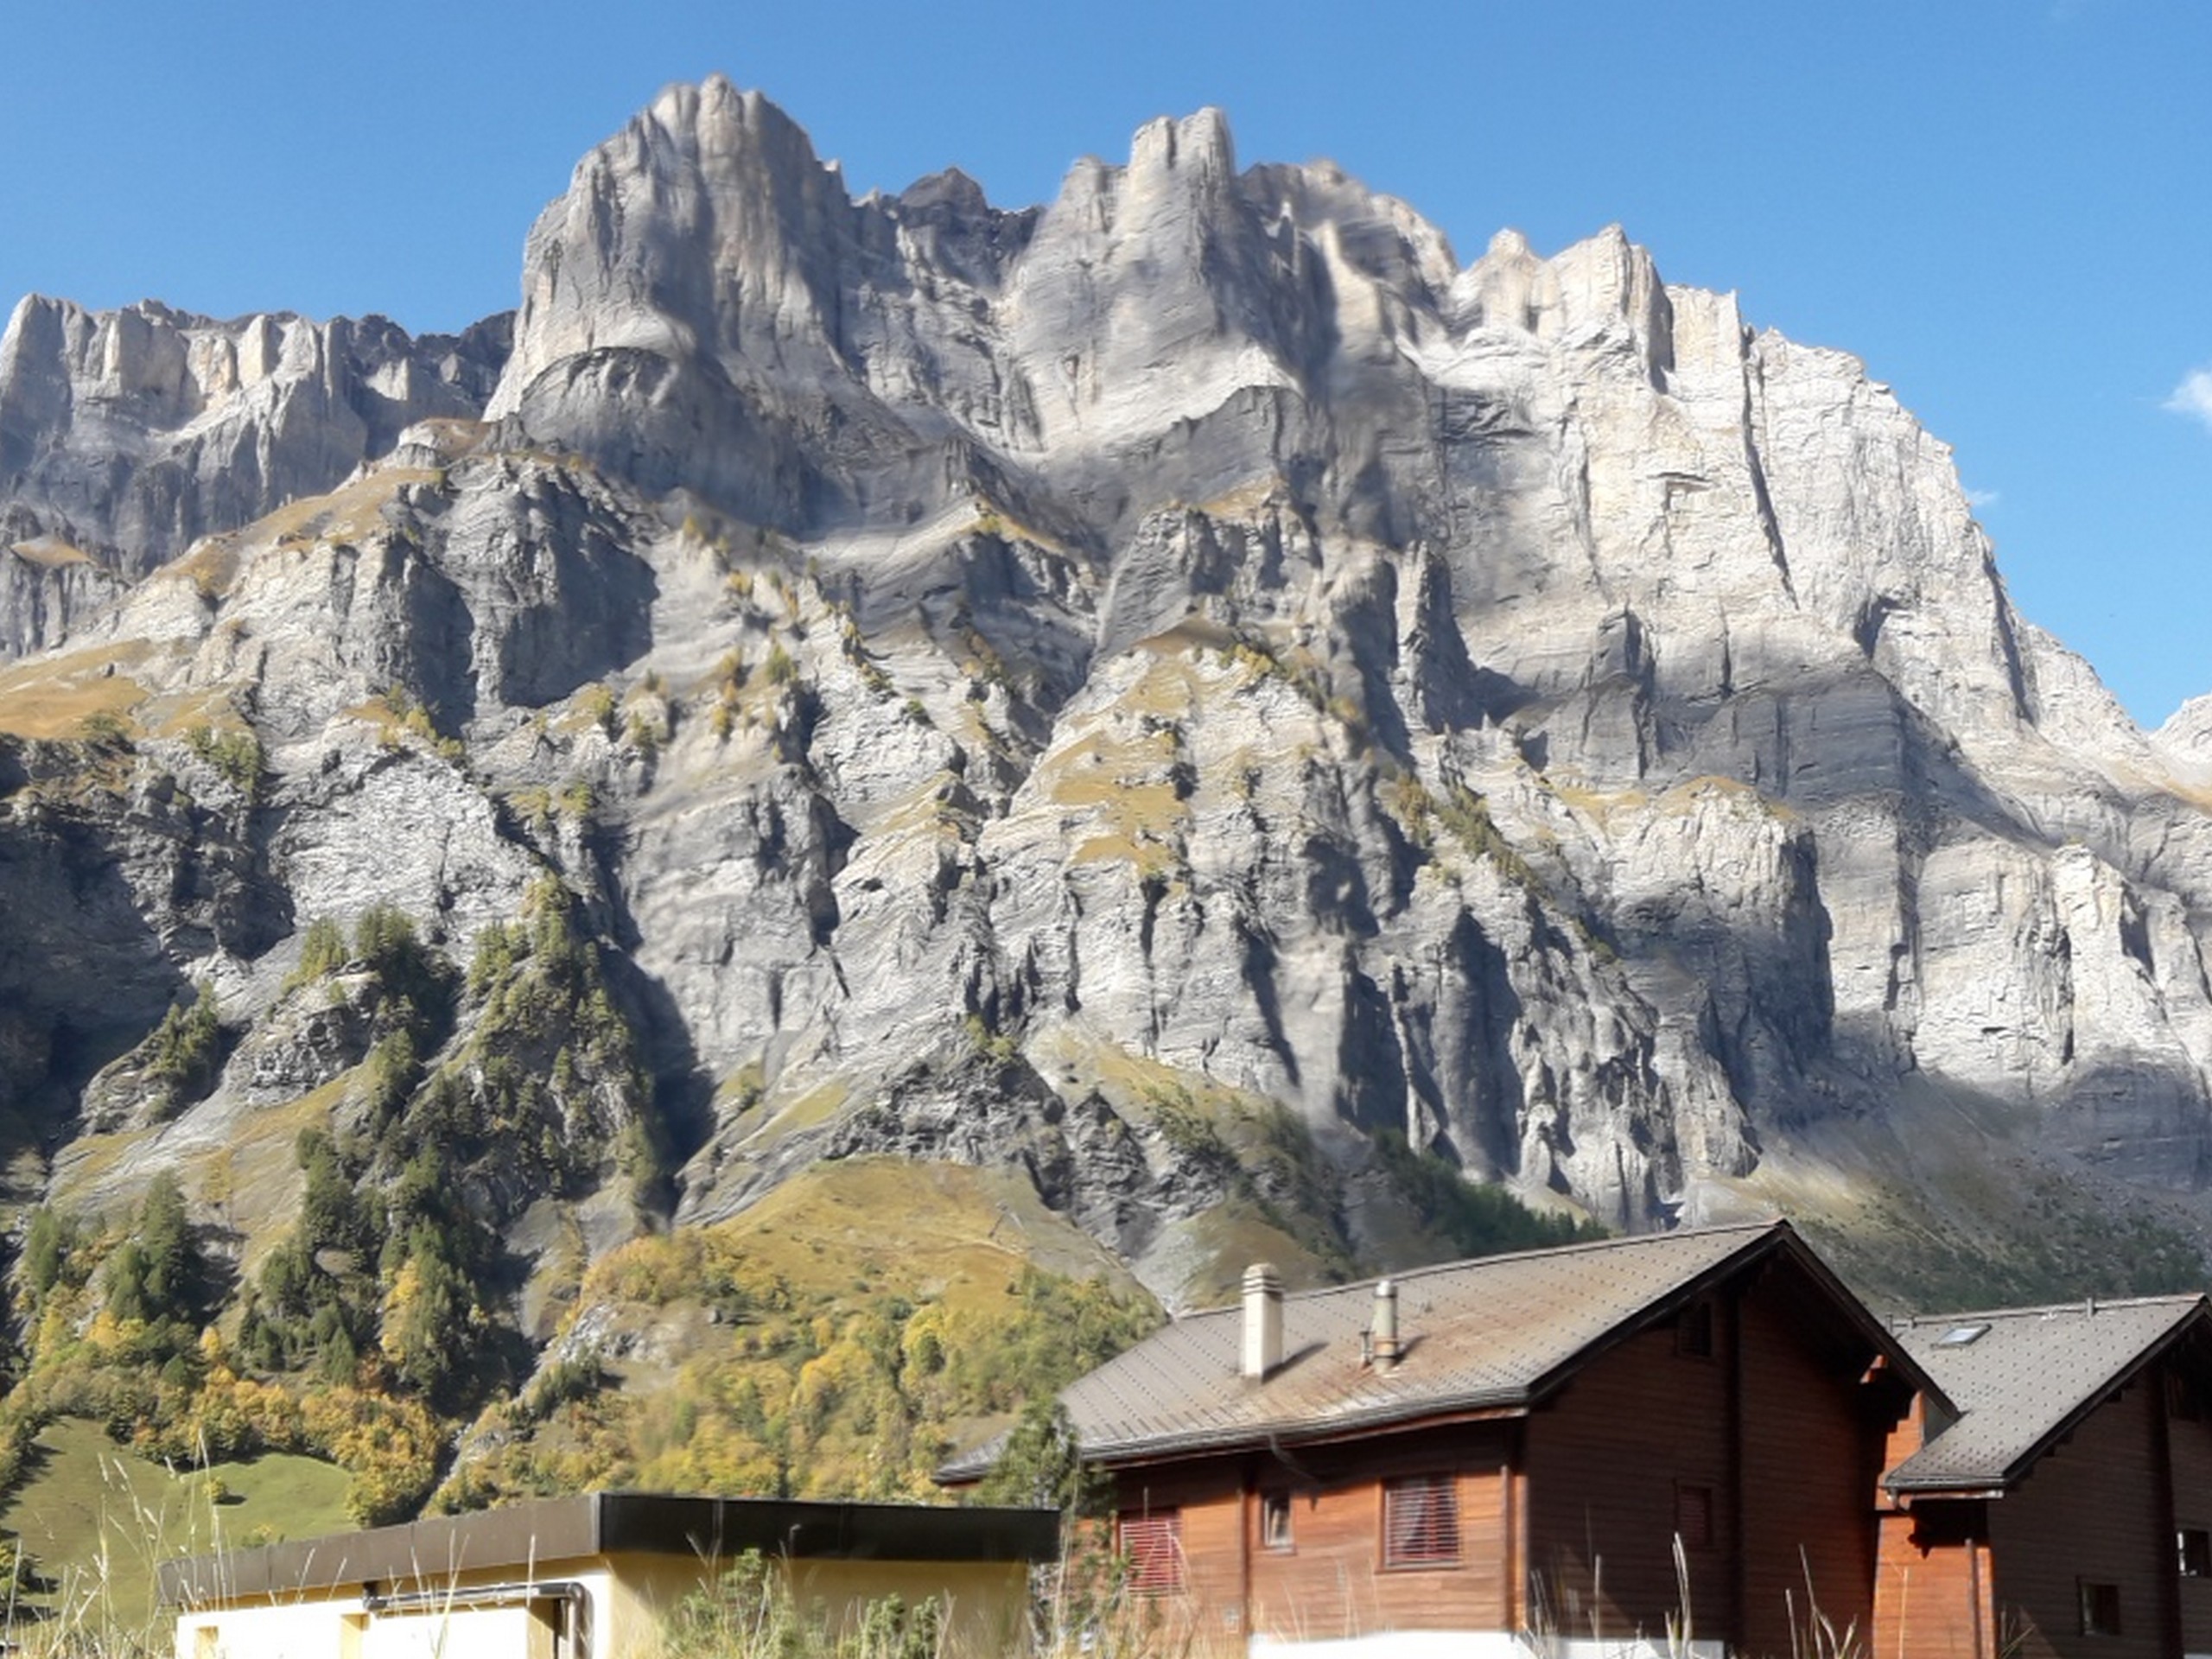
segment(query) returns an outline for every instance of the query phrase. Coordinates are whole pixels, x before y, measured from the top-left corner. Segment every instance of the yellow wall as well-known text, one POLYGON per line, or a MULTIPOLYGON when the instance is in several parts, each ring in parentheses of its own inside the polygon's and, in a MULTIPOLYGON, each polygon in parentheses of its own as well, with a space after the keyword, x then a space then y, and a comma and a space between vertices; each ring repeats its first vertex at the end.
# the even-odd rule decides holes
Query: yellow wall
MULTIPOLYGON (((177 1616, 175 1659, 571 1659, 555 1650, 550 1629, 522 1606, 472 1609, 457 1606, 366 1616, 358 1586, 345 1592, 252 1597, 182 1612, 177 1616)), ((868 1602, 895 1594, 910 1605, 936 1595, 947 1599, 947 1653, 993 1659, 1024 1647, 1028 1571, 1023 1563, 941 1563, 802 1560, 780 1564, 800 1611, 826 1615, 841 1630, 857 1618, 868 1602)), ((652 1659, 664 1615, 713 1577, 706 1563, 680 1556, 637 1554, 569 1561, 539 1560, 532 1572, 466 1573, 387 1588, 455 1595, 493 1584, 576 1582, 589 1600, 588 1659, 652 1659)))
MULTIPOLYGON (((481 1608, 438 1605, 371 1615, 365 1611, 359 1586, 340 1592, 302 1592, 238 1598, 178 1613, 175 1659, 568 1659, 556 1651, 550 1628, 522 1605, 481 1608)), ((456 1599, 492 1584, 579 1582, 591 1604, 591 1624, 602 1630, 616 1602, 613 1576, 603 1561, 540 1561, 534 1571, 467 1572, 425 1576, 418 1582, 382 1586, 390 1593, 423 1592, 456 1599)), ((590 1649, 594 1659, 609 1650, 596 1640, 590 1649)))
MULTIPOLYGON (((1022 1562, 899 1562, 879 1560, 799 1560, 782 1563, 795 1603, 802 1613, 826 1615, 835 1629, 848 1629, 869 1603, 895 1594, 910 1606, 936 1595, 947 1599, 947 1652, 994 1657, 1023 1648, 1027 1603, 1027 1567, 1022 1562)), ((632 1554, 609 1558, 613 1572, 617 1629, 625 1646, 596 1646, 591 1659, 648 1659, 650 1646, 631 1645, 657 1633, 661 1618, 687 1595, 715 1576, 701 1562, 668 1555, 632 1554)))

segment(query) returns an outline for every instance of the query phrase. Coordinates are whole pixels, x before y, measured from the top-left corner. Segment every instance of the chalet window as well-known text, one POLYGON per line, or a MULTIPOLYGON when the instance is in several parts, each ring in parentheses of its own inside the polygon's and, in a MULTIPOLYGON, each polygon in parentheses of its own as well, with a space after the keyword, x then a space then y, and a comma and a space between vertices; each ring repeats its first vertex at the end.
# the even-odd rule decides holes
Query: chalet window
POLYGON ((1392 1568, 1454 1564, 1459 1560, 1460 1548, 1456 1478, 1449 1474, 1413 1476, 1388 1481, 1384 1487, 1384 1567, 1392 1568))
POLYGON ((1675 1328, 1677 1352, 1686 1357, 1711 1358, 1714 1351, 1713 1304, 1707 1300, 1700 1300, 1684 1308, 1678 1317, 1675 1328))
POLYGON ((2174 1420, 2193 1421, 2201 1420, 2202 1410, 2197 1391, 2190 1383, 2190 1380, 2177 1370, 2171 1370, 2166 1372, 2165 1385, 2169 1416, 2174 1420))
POLYGON ((1713 1543, 1713 1489, 1708 1484, 1676 1484, 1675 1532, 1684 1548, 1707 1548, 1713 1543))
POLYGON ((1265 1548, 1287 1550, 1294 1545, 1291 1499, 1287 1493, 1265 1493, 1261 1497, 1261 1542, 1265 1548))
POLYGON ((2183 1576, 2195 1578, 2212 1577, 2212 1530, 2202 1528, 2182 1528, 2177 1534, 2178 1570, 2183 1576))
POLYGON ((2118 1584, 2082 1580, 2077 1581, 2081 1634, 2091 1636, 2119 1636, 2121 1632, 2120 1588, 2118 1584))
POLYGON ((1180 1541, 1180 1510, 1173 1509, 1155 1509, 1141 1514, 1123 1514, 1119 1519, 1119 1548, 1128 1564, 1128 1586, 1139 1593, 1163 1593, 1181 1591, 1185 1583, 1185 1560, 1180 1541))

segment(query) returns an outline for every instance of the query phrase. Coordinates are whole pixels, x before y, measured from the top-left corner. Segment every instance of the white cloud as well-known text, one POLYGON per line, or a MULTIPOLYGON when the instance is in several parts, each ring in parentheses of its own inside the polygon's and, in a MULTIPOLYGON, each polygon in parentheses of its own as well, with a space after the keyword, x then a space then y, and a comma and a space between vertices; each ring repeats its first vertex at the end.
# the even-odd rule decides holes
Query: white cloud
POLYGON ((2164 407, 2170 411, 2196 418, 2212 429, 2212 366, 2190 371, 2165 402, 2164 407))
POLYGON ((2000 492, 1994 490, 1980 490, 1971 486, 1962 486, 1964 495, 1970 507, 1978 510, 1993 506, 2000 501, 2000 492))

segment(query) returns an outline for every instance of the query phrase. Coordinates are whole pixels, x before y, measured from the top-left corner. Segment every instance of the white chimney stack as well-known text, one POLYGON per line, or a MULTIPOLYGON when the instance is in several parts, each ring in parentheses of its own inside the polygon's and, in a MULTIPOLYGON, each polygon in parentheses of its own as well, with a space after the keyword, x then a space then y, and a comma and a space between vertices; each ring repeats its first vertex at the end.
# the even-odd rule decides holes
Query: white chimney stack
POLYGON ((1249 1380, 1262 1380, 1282 1363, 1282 1285, 1274 1268, 1269 1263, 1256 1263, 1247 1268, 1243 1282, 1243 1359, 1241 1374, 1249 1380))
POLYGON ((1373 1367, 1380 1372, 1393 1370, 1401 1355, 1397 1290, 1393 1281, 1386 1277, 1376 1281, 1370 1333, 1370 1351, 1373 1367))

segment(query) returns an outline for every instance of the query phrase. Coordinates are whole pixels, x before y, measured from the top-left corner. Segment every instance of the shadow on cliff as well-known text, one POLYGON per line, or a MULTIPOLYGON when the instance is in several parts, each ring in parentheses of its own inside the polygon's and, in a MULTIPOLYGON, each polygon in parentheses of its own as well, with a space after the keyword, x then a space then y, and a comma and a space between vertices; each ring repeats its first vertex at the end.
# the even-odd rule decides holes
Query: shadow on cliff
MULTIPOLYGON (((1875 1302, 1923 1312, 2198 1290, 2212 1268, 2212 1214, 2202 1176, 2193 1188, 2152 1188, 2125 1164, 2075 1146, 2069 1092, 2035 1103, 1924 1072, 1908 1072, 1871 1109, 1808 1121, 1774 1152, 1784 1207, 1854 1287, 1875 1302)), ((2110 1085, 2107 1073, 2082 1080, 2091 1090, 2110 1085)))
POLYGON ((599 875, 601 913, 594 918, 600 931, 617 947, 601 955, 611 993, 638 1039, 640 1058, 650 1081, 658 1166, 652 1181, 639 1196, 655 1214, 672 1218, 680 1196, 680 1171, 713 1134, 715 1080, 703 1071, 689 1027, 665 984, 638 966, 634 954, 643 937, 626 901, 606 827, 596 826, 586 843, 599 875))
MULTIPOLYGON (((97 1071, 143 1040, 175 1002, 193 994, 128 880, 113 839, 123 825, 101 822, 92 808, 104 796, 28 801, 0 823, 0 1148, 49 1150, 73 1134, 80 1092, 97 1071)), ((55 776, 75 777, 86 761, 81 746, 0 741, 0 797, 55 776)))

